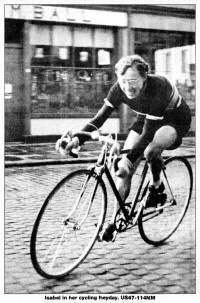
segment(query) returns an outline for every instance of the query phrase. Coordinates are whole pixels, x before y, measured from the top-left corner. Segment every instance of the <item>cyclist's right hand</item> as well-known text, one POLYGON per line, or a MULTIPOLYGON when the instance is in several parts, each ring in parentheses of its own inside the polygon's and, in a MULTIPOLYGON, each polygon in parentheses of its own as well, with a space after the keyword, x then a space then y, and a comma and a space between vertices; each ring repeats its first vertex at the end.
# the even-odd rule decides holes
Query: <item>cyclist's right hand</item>
POLYGON ((67 132, 66 134, 61 137, 61 138, 57 140, 56 145, 56 150, 62 154, 62 155, 66 155, 69 152, 73 157, 75 153, 76 155, 79 147, 79 141, 78 137, 72 137, 72 133, 71 132, 67 132))

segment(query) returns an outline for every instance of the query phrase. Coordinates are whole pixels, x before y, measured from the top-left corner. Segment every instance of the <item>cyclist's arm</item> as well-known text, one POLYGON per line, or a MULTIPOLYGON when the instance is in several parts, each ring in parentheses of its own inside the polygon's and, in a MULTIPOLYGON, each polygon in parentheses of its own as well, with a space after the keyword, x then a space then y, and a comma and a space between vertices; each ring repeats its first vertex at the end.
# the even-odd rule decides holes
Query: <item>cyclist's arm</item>
POLYGON ((133 127, 132 130, 134 130, 138 135, 137 141, 132 150, 127 156, 129 160, 133 163, 137 160, 139 156, 141 156, 148 145, 152 140, 157 129, 159 128, 160 124, 160 120, 155 120, 147 119, 147 118, 144 120, 143 127, 141 122, 139 123, 138 121, 138 125, 140 125, 140 127, 133 127), (142 126, 142 131, 141 129, 142 126))
MULTIPOLYGON (((90 122, 86 124, 82 130, 83 131, 91 132, 95 130, 98 130, 105 122, 114 110, 114 107, 112 107, 106 104, 104 104, 100 110, 97 113, 90 121, 90 122)), ((82 145, 86 140, 82 137, 80 136, 78 137, 79 141, 79 145, 82 145)))
POLYGON ((145 119, 145 115, 143 114, 137 114, 136 118, 132 126, 131 126, 129 130, 131 130, 135 132, 139 135, 141 135, 141 134, 143 130, 145 119))

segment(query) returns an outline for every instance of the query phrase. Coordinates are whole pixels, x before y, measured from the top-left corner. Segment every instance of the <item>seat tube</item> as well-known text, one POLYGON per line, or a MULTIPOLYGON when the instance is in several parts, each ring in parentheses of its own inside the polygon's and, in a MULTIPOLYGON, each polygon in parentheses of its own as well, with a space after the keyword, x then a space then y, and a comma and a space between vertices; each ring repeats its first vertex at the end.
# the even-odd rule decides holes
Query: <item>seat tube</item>
POLYGON ((141 176, 139 185, 136 196, 132 205, 131 215, 132 217, 135 207, 135 206, 139 198, 139 196, 141 192, 142 187, 144 183, 145 178, 148 170, 148 164, 146 160, 145 161, 145 162, 141 176))

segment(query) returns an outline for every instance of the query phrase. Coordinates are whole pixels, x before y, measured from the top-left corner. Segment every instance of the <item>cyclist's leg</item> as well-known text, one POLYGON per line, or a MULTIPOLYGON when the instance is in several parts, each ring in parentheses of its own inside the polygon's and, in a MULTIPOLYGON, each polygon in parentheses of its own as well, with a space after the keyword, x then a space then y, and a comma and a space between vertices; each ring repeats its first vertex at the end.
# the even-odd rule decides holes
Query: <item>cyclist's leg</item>
POLYGON ((173 149, 177 147, 179 142, 180 142, 178 134, 176 130, 173 126, 169 125, 165 125, 157 130, 152 141, 145 150, 144 155, 150 167, 150 177, 149 192, 146 203, 147 207, 155 206, 159 203, 164 203, 166 200, 165 187, 160 177, 162 166, 162 159, 161 155, 164 149, 173 149))
POLYGON ((161 157, 162 152, 166 149, 170 148, 174 145, 175 146, 179 138, 176 130, 173 126, 169 125, 164 125, 157 130, 152 141, 147 147, 145 150, 144 155, 148 162, 150 166, 152 175, 151 178, 151 183, 155 185, 159 186, 160 178, 160 174, 162 166, 161 157))
MULTIPOLYGON (((160 174, 162 166, 161 157, 163 150, 167 149, 174 145, 178 139, 178 135, 176 130, 173 126, 169 125, 164 125, 157 130, 152 141, 148 146, 145 151, 145 156, 150 165, 151 170, 152 174, 152 182, 154 183, 159 182, 160 178, 160 174)), ((119 164, 119 171, 117 175, 118 177, 116 181, 116 185, 121 197, 124 202, 128 196, 130 191, 131 181, 133 175, 137 167, 140 162, 142 156, 137 159, 134 164, 124 155, 121 160, 119 164)), ((131 130, 126 140, 124 145, 124 149, 132 149, 140 138, 139 134, 131 130)), ((114 212, 115 214, 119 207, 117 200, 116 203, 114 212)))
MULTIPOLYGON (((116 186, 123 201, 125 201, 130 191, 131 181, 133 175, 141 159, 141 156, 133 165, 132 162, 125 156, 127 155, 123 155, 122 159, 119 161, 118 165, 119 169, 117 172, 116 186)), ((116 215, 117 212, 119 208, 119 204, 117 200, 118 199, 115 199, 113 213, 110 221, 103 231, 102 236, 102 240, 109 241, 113 239, 115 228, 114 223, 116 215)), ((125 142, 123 149, 132 149, 135 144, 137 143, 139 135, 135 132, 131 130, 125 142)))
MULTIPOLYGON (((123 201, 125 201, 128 196, 130 192, 131 183, 132 177, 137 167, 141 160, 142 156, 136 160, 134 164, 128 159, 126 155, 123 155, 121 160, 120 160, 118 165, 119 169, 117 173, 116 186, 123 201)), ((139 134, 132 130, 129 133, 124 145, 123 149, 132 149, 135 145, 139 138, 139 134)), ((117 210, 118 212, 119 206, 118 202, 116 199, 112 218, 111 221, 114 221, 117 210)))

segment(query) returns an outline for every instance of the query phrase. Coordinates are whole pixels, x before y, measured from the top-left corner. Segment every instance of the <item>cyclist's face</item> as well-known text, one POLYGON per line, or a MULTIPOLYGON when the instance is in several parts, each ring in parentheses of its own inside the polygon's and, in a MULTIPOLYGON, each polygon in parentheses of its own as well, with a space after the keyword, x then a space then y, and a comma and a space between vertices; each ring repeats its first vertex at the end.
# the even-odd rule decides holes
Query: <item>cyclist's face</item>
POLYGON ((140 76, 139 72, 138 71, 135 67, 129 67, 123 75, 118 74, 118 81, 120 86, 122 90, 130 100, 137 97, 140 93, 143 87, 144 82, 146 79, 140 76))

